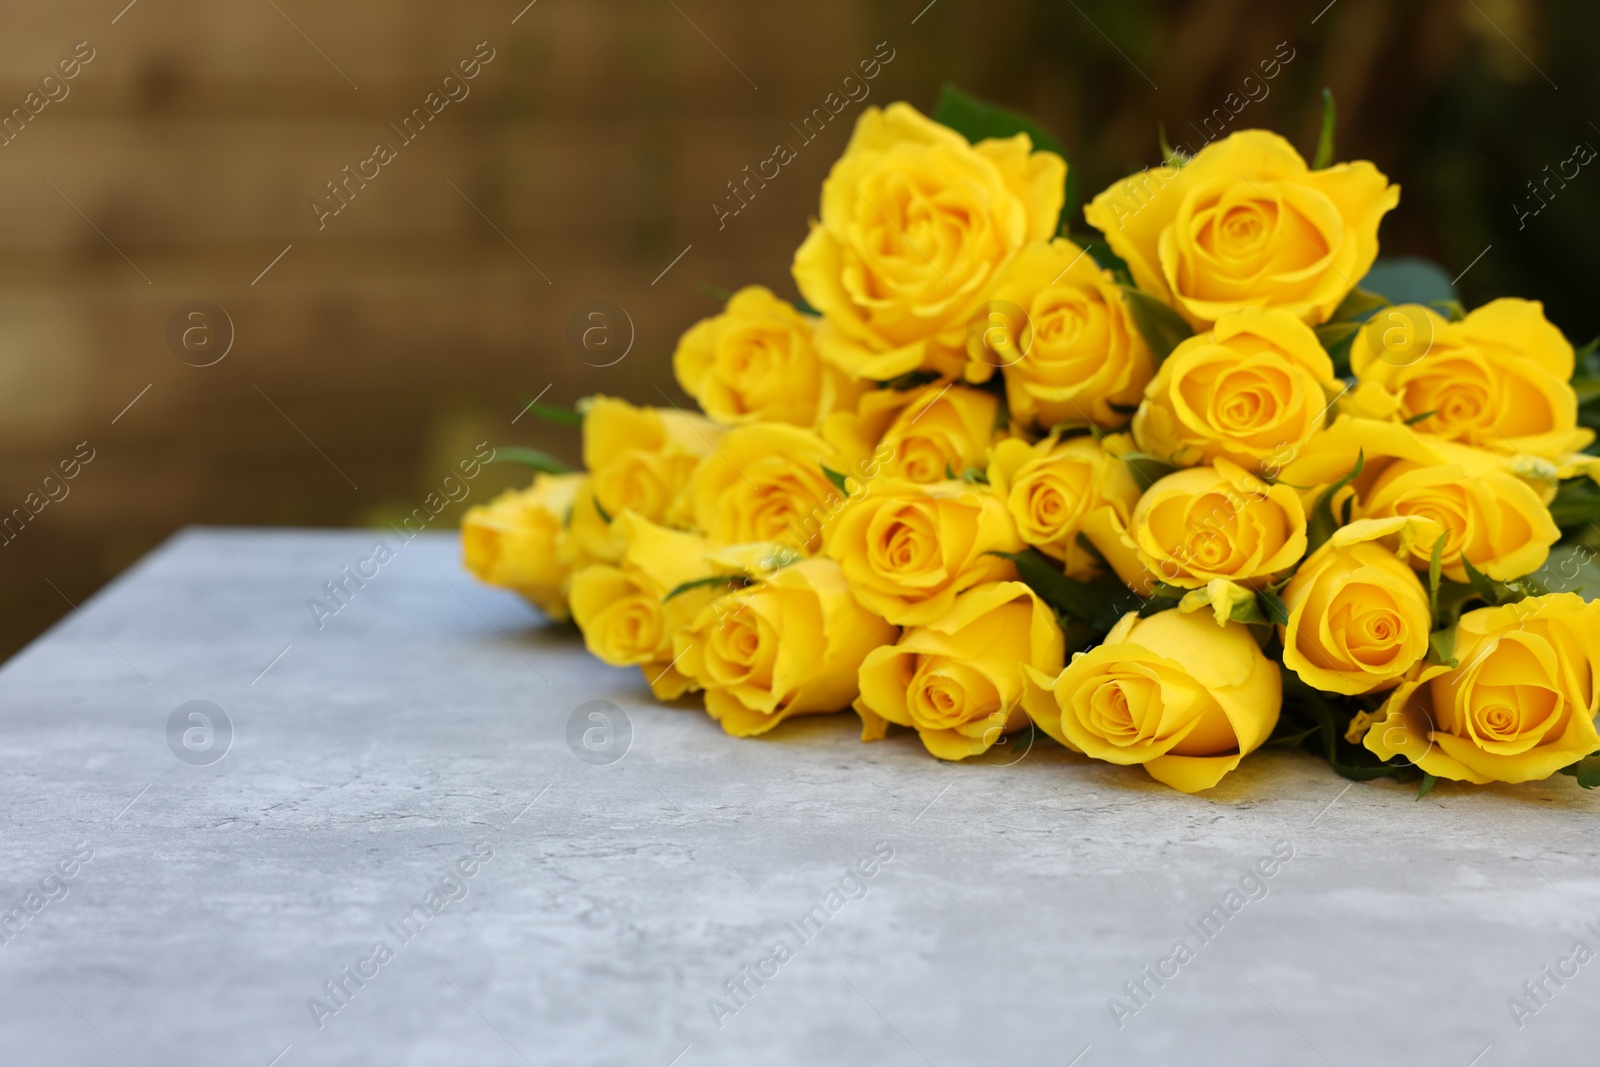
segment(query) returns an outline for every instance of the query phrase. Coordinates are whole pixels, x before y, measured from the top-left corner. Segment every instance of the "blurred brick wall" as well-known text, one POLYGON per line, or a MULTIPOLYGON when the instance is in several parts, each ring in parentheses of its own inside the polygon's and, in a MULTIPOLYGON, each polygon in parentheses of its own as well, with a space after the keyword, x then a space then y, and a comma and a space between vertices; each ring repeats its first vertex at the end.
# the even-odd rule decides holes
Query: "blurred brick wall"
MULTIPOLYGON (((534 442, 576 460, 575 439, 517 415, 527 396, 563 403, 599 390, 662 403, 657 386, 679 399, 667 362, 677 332, 715 306, 696 283, 786 285, 787 252, 800 240, 822 176, 849 132, 840 122, 719 233, 709 204, 742 166, 768 156, 773 142, 872 49, 871 13, 837 0, 757 11, 727 2, 539 2, 514 19, 523 4, 487 2, 318 5, 282 0, 220 5, 190 0, 140 0, 111 25, 119 4, 8 5, 0 51, 0 103, 18 102, 82 39, 96 55, 0 154, 0 504, 8 511, 85 440, 96 458, 0 552, 1 651, 9 651, 70 608, 58 592, 77 601, 183 523, 358 524, 409 511, 478 440, 534 442), (591 368, 567 350, 566 321, 575 306, 600 297, 625 307, 638 333, 628 358, 610 369, 591 368), (165 338, 170 314, 189 299, 212 300, 230 315, 237 339, 222 362, 200 369, 176 359, 165 338), (410 145, 386 126, 410 112, 483 40, 496 56, 410 145), (320 230, 308 203, 386 138, 398 154, 320 230)), ((497 468, 473 484, 473 500, 523 476, 497 468)), ((894 62, 874 87, 887 92, 894 62)))

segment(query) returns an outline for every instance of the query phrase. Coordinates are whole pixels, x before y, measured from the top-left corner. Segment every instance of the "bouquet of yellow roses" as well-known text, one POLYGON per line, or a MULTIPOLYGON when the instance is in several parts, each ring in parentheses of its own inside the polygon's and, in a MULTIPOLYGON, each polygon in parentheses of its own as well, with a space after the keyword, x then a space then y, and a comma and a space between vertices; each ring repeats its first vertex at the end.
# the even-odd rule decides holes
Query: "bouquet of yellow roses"
POLYGON ((512 450, 540 469, 532 484, 467 513, 462 537, 468 569, 580 628, 589 651, 610 665, 637 665, 661 701, 703 692, 705 710, 732 735, 761 735, 793 715, 855 711, 866 741, 908 727, 937 758, 960 761, 1030 728, 1089 758, 1133 766, 1186 793, 1209 788, 1266 742, 1306 746, 1350 778, 1523 782, 1563 772, 1599 786, 1600 606, 1579 594, 1600 499, 1590 414, 1596 346, 1577 353, 1534 301, 1504 298, 1467 313, 1446 283, 1413 297, 1418 271, 1377 265, 1379 224, 1400 193, 1370 162, 1333 164, 1331 105, 1312 164, 1275 133, 1245 130, 1117 182, 1082 209, 1092 233, 1074 231, 1073 185, 1058 144, 1030 121, 947 88, 931 120, 904 103, 866 110, 822 188, 820 212, 793 261, 797 303, 752 285, 682 335, 673 358, 675 377, 702 414, 597 396, 579 403, 585 472, 567 472, 544 454, 512 450))

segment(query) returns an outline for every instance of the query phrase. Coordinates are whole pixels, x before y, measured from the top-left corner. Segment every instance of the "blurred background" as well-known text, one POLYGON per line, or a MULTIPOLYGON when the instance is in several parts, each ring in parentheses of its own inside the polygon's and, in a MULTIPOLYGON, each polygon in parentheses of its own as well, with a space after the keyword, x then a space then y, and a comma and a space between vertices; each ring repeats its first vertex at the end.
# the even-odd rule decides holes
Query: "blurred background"
MULTIPOLYGON (((1576 344, 1600 333, 1593 254, 1600 245, 1600 160, 1572 172, 1579 144, 1600 150, 1600 5, 1587 0, 824 0, 783 4, 701 0, 395 0, 383 4, 268 0, 59 0, 46 6, 6 0, 0 74, 0 517, 26 509, 0 536, 0 655, 9 655, 179 527, 193 523, 378 527, 416 509, 478 442, 534 445, 576 461, 576 433, 521 413, 531 399, 564 405, 599 391, 646 403, 682 402, 669 368, 676 336, 719 304, 706 290, 759 282, 792 297, 787 265, 816 207, 820 183, 863 107, 902 98, 928 111, 944 81, 1032 115, 1063 141, 1085 196, 1158 158, 1157 129, 1198 148, 1208 128, 1273 127, 1311 154, 1325 85, 1338 99, 1338 158, 1371 158, 1405 190, 1383 230, 1384 253, 1428 256, 1456 276, 1468 307, 1502 294, 1538 298, 1576 344), (763 159, 875 52, 882 65, 865 104, 851 103, 734 217, 726 184, 763 159), (569 344, 569 321, 605 300, 620 362, 569 344), (393 129, 418 107, 429 120, 409 143, 393 129), (444 76, 477 58, 477 76, 446 87, 444 76), (387 164, 365 164, 380 139, 396 148, 387 164), (59 479, 60 463, 88 456, 71 481, 59 479)), ((448 531, 466 507, 527 476, 496 464, 429 524, 448 531)))

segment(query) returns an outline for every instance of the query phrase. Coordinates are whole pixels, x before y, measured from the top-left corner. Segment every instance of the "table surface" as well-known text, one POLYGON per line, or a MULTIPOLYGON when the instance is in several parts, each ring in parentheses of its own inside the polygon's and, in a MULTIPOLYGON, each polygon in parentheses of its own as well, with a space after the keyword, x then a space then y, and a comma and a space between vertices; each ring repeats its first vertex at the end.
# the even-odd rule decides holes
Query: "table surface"
POLYGON ((783 1065, 1353 1064, 1509 1065, 1596 1047, 1600 970, 1575 943, 1600 949, 1600 800, 1566 778, 1519 789, 1438 787, 1419 803, 1415 786, 1348 783, 1302 753, 1264 752, 1206 796, 1184 797, 1131 770, 1092 764, 1048 743, 960 766, 932 760, 909 733, 863 746, 852 715, 804 718, 759 741, 729 738, 696 707, 654 704, 636 671, 607 668, 509 594, 479 586, 459 570, 454 537, 385 538, 395 555, 319 625, 307 602, 371 552, 377 533, 189 530, 170 541, 0 669, 0 749, 7 832, 0 844, 0 1045, 7 1063, 173 1065, 783 1065), (613 702, 613 745, 580 737, 594 700, 613 702), (180 707, 196 699, 216 704, 210 740, 180 707))

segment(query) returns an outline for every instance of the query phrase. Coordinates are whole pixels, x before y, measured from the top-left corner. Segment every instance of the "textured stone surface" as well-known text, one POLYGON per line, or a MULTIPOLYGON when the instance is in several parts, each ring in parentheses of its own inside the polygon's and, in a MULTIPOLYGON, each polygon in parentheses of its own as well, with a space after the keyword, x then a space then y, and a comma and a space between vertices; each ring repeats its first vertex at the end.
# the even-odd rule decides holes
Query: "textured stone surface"
POLYGON ((1299 753, 1264 753, 1206 797, 1183 797, 1143 777, 1040 746, 1012 766, 940 764, 907 735, 863 747, 848 715, 799 721, 763 741, 732 740, 695 708, 655 706, 636 672, 607 669, 508 595, 477 586, 457 569, 453 538, 410 542, 319 632, 305 601, 371 548, 371 534, 190 531, 169 543, 0 670, 1 911, 16 907, 83 842, 94 856, 0 947, 0 1045, 5 1063, 177 1065, 495 1065, 1082 1064, 1514 1064, 1595 1047, 1600 961, 1584 965, 1518 1030, 1506 1001, 1600 926, 1600 801, 1564 778, 1520 790, 1439 788, 1419 803, 1413 786, 1350 785, 1299 753), (166 722, 180 703, 213 700, 234 723, 232 750, 210 766, 184 764, 168 746, 166 722), (610 766, 580 763, 566 741, 569 715, 589 699, 613 700, 632 721, 631 750, 610 766), (1295 854, 1208 944, 1188 928, 1284 841, 1295 854), (474 848, 494 854, 407 943, 389 927, 474 848), (1182 939, 1197 951, 1119 1030, 1106 1003, 1182 939), (394 953, 320 1028, 307 1002, 381 941, 394 953), (741 1007, 723 989, 782 940, 794 951, 741 1007), (832 915, 827 894, 881 841, 894 855, 832 915), (827 922, 805 943, 787 926, 819 903, 827 922), (716 1023, 708 999, 739 1009, 716 1023))

